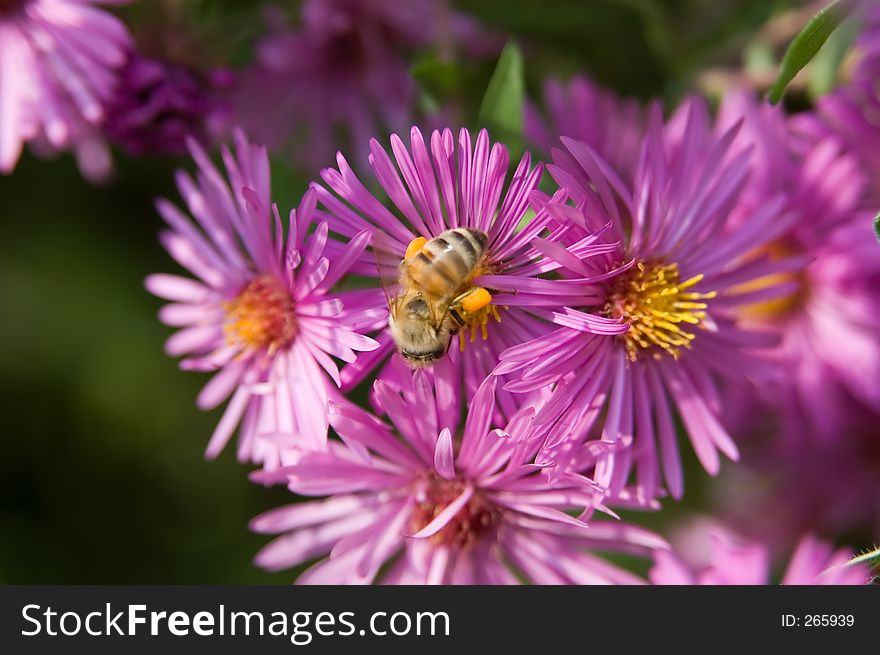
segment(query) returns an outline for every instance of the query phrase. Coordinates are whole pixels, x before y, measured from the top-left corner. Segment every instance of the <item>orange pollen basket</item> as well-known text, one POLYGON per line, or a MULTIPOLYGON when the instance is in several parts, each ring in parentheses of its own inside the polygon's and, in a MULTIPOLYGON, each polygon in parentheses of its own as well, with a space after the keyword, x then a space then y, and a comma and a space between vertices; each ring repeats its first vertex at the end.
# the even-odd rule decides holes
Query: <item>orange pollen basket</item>
POLYGON ((635 361, 644 353, 648 352, 657 360, 665 353, 677 359, 680 355, 682 348, 689 348, 696 335, 690 329, 700 327, 706 317, 707 304, 701 301, 715 297, 715 292, 700 293, 688 290, 703 280, 703 275, 696 275, 680 283, 678 265, 655 262, 639 262, 615 281, 603 312, 608 317, 622 319, 630 324, 630 329, 619 337, 624 341, 630 361, 635 361))
POLYGON ((224 327, 227 342, 240 344, 246 349, 266 349, 270 355, 291 344, 297 333, 297 326, 294 302, 288 292, 274 276, 265 274, 252 280, 235 298, 224 305, 227 312, 228 320, 224 327))
MULTIPOLYGON (((465 322, 459 335, 459 348, 461 352, 465 351, 467 343, 474 343, 477 339, 478 334, 485 342, 489 335, 488 326, 491 318, 499 323, 503 320, 499 309, 509 309, 506 305, 495 305, 493 296, 487 291, 481 288, 469 287, 473 295, 463 300, 462 305, 465 322)), ((484 255, 484 259, 468 278, 467 284, 471 285, 473 280, 481 276, 495 274, 494 268, 488 265, 488 255, 484 255)))

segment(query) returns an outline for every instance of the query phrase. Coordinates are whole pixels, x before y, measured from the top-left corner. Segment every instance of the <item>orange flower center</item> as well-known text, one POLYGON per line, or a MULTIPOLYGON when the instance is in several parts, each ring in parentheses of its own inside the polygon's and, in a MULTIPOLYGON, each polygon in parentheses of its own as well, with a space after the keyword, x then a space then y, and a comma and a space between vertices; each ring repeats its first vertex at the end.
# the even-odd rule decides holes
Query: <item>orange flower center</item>
POLYGON ((289 293, 273 275, 265 274, 254 279, 232 300, 225 303, 228 319, 224 329, 228 343, 239 343, 246 349, 266 349, 270 355, 291 344, 297 333, 297 326, 294 302, 289 293))
MULTIPOLYGON (((498 511, 477 490, 470 499, 444 527, 429 539, 436 544, 460 549, 470 547, 480 538, 491 531, 498 522, 498 511)), ((426 526, 464 491, 465 483, 459 480, 447 480, 431 474, 426 480, 423 495, 411 513, 410 526, 413 534, 426 526)))

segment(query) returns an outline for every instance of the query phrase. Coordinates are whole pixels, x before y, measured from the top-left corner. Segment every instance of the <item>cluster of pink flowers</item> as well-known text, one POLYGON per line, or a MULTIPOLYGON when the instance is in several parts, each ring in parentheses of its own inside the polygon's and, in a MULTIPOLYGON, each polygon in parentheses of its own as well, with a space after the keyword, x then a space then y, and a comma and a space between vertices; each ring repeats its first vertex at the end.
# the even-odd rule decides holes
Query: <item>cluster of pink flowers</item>
MULTIPOLYGON (((239 457, 263 465, 251 478, 266 484, 282 483, 310 499, 255 518, 254 530, 280 535, 257 556, 258 565, 274 570, 315 562, 299 579, 306 583, 636 583, 641 579, 598 557, 594 551, 620 551, 655 559, 652 582, 766 579, 766 554, 741 573, 692 573, 662 537, 618 519, 616 508, 657 508, 662 497, 684 495, 681 448, 676 421, 706 472, 718 474, 721 456, 739 458, 724 400, 728 389, 766 400, 800 418, 798 401, 824 416, 799 375, 780 375, 823 352, 791 334, 819 329, 829 319, 809 307, 834 282, 822 258, 842 256, 821 231, 853 230, 863 218, 859 177, 837 141, 803 139, 782 114, 733 95, 715 120, 701 100, 691 99, 666 122, 656 106, 641 114, 635 166, 611 165, 590 142, 565 135, 552 151, 552 193, 539 190, 544 167, 525 155, 508 180, 508 152, 486 133, 412 130, 408 142, 393 134, 389 151, 372 139, 369 162, 376 184, 364 184, 341 154, 303 196, 286 229, 269 199, 266 155, 239 135, 236 153, 224 152, 228 183, 194 144, 199 177, 180 176, 179 187, 195 222, 164 201, 158 207, 171 228, 162 241, 174 257, 200 279, 152 276, 150 290, 175 301, 161 317, 182 330, 168 341, 169 354, 188 354, 184 368, 219 371, 198 400, 204 408, 232 398, 207 451, 213 457, 240 422, 239 457), (471 285, 491 290, 491 323, 466 320, 436 364, 415 370, 406 365, 388 328, 389 302, 379 283, 384 255, 399 265, 414 238, 434 239, 461 227, 485 234, 485 251, 471 285), (762 171, 770 156, 781 157, 787 175, 771 185, 762 171), (354 405, 345 395, 368 380, 372 410, 354 405), (754 144, 760 130, 782 142, 764 150, 754 144), (345 275, 358 277, 360 289, 343 290, 345 275), (810 212, 821 215, 828 227, 803 219, 810 212), (822 183, 827 175, 835 181, 833 198, 822 183)), ((830 560, 825 546, 805 540, 788 581, 819 574, 830 560)), ((819 359, 826 381, 847 393, 850 369, 819 359)), ((834 582, 865 581, 866 569, 857 567, 834 582)), ((849 335, 858 334, 841 309, 835 319, 849 335)))
MULTIPOLYGON (((584 78, 547 84, 545 101, 527 106, 525 137, 531 148, 516 164, 486 130, 410 128, 415 88, 397 49, 449 42, 480 51, 477 27, 441 2, 306 1, 296 30, 269 16, 273 29, 240 79, 201 73, 138 55, 122 22, 87 0, 12 0, 0 3, 0 169, 11 172, 25 142, 58 150, 108 139, 132 152, 188 150, 197 170, 176 177, 183 207, 161 198, 162 246, 188 274, 152 274, 146 288, 166 301, 159 319, 176 330, 165 346, 185 370, 213 373, 196 400, 203 410, 227 404, 205 452, 212 459, 237 435, 237 458, 255 466, 254 482, 285 485, 303 499, 253 519, 253 530, 278 536, 257 555, 257 565, 272 570, 311 565, 297 578, 304 583, 495 584, 767 583, 771 542, 705 524, 682 547, 617 515, 620 509, 653 510, 686 494, 685 450, 713 477, 739 455, 744 416, 766 418, 778 434, 773 453, 796 469, 795 454, 822 448, 847 455, 878 446, 869 429, 880 416, 880 336, 874 324, 880 301, 880 252, 870 233, 880 178, 870 176, 880 151, 854 148, 880 139, 878 125, 847 120, 877 89, 862 72, 853 90, 827 100, 819 113, 791 117, 742 89, 726 96, 716 114, 702 98, 689 97, 672 113, 618 98, 584 78), (423 243, 455 236, 475 248, 461 233, 479 235, 482 250, 460 280, 446 273, 451 290, 481 291, 489 300, 459 317, 446 349, 428 366, 411 368, 392 329, 394 296, 415 280, 400 273, 423 243), (253 137, 280 153, 299 143, 298 158, 317 165, 332 161, 340 123, 353 152, 320 171, 290 213, 273 203, 269 154, 253 137), (603 558, 598 552, 627 553, 655 562, 646 580, 603 558), (209 157, 210 144, 228 130, 234 146, 220 148, 221 167, 209 157), (236 86, 236 102, 207 99, 236 86), (363 391, 370 408, 352 402, 363 391), (233 114, 242 127, 225 130, 233 114), (388 126, 403 133, 379 138, 388 126)), ((782 583, 865 583, 868 568, 846 565, 851 554, 807 535, 798 547, 782 583)), ((444 317, 453 299, 433 293, 444 317)), ((828 526, 800 521, 798 535, 828 526)), ((877 54, 869 48, 865 68, 877 66, 877 54)), ((433 294, 417 288, 422 306, 433 294)))
POLYGON ((236 124, 276 154, 314 170, 330 161, 340 139, 356 148, 358 165, 365 164, 369 137, 388 129, 405 130, 417 114, 417 88, 409 72, 408 59, 429 47, 448 60, 458 57, 484 59, 497 55, 503 42, 468 16, 454 10, 447 0, 307 0, 303 2, 296 20, 274 4, 263 9, 266 32, 256 43, 253 62, 235 71, 197 53, 205 46, 195 34, 182 33, 172 17, 161 18, 168 8, 158 8, 159 24, 132 34, 124 22, 100 5, 125 5, 132 0, 2 0, 0 12, 0 173, 12 173, 26 143, 39 156, 72 150, 85 177, 103 183, 112 173, 111 145, 129 155, 186 155, 188 137, 210 148, 232 138, 236 124))
POLYGON ((196 138, 208 145, 227 135, 235 76, 223 68, 200 71, 178 60, 166 43, 152 46, 163 54, 156 58, 139 52, 137 40, 120 18, 99 6, 126 4, 131 0, 4 0, 0 5, 0 173, 12 173, 26 143, 36 154, 53 154, 67 149, 74 152, 83 175, 92 181, 105 181, 112 172, 111 144, 132 155, 151 153, 184 154, 186 138, 196 138))
MULTIPOLYGON (((678 527, 672 538, 675 548, 668 551, 657 551, 648 577, 654 585, 766 585, 771 578, 772 564, 771 551, 766 545, 746 539, 714 521, 703 519, 695 519, 678 527)), ((779 581, 783 585, 860 585, 869 582, 865 567, 852 564, 852 553, 845 548, 836 550, 828 543, 807 535, 799 541, 779 581)))

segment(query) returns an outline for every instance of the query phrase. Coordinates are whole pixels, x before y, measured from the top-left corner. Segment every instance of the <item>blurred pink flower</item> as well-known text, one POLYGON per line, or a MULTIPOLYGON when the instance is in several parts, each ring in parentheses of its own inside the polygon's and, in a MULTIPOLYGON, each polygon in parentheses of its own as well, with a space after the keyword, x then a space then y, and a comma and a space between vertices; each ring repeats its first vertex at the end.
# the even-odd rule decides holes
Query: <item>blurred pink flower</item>
POLYGON ((853 77, 844 85, 818 100, 818 110, 824 124, 808 116, 805 121, 806 125, 814 130, 830 131, 844 141, 850 150, 859 157, 868 175, 868 184, 865 189, 867 202, 875 215, 880 207, 880 88, 877 83, 880 72, 880 6, 873 0, 864 0, 861 4, 863 30, 856 43, 860 54, 853 77))
POLYGON ((647 111, 635 100, 619 98, 613 92, 600 87, 586 76, 578 75, 565 84, 553 78, 544 84, 544 113, 535 103, 527 101, 524 112, 525 123, 524 130, 526 141, 543 157, 549 158, 553 148, 561 147, 560 137, 566 137, 587 144, 601 157, 610 164, 621 178, 629 182, 634 177, 647 125, 647 111))
POLYGON ((449 57, 459 48, 475 54, 487 54, 499 50, 498 38, 486 36, 472 20, 452 10, 446 0, 306 0, 302 7, 301 26, 292 30, 277 13, 270 14, 271 32, 258 45, 254 64, 242 74, 238 100, 238 120, 257 138, 269 145, 273 152, 290 153, 296 162, 314 168, 329 164, 342 143, 355 151, 354 163, 359 170, 366 165, 368 140, 373 136, 405 128, 412 123, 415 110, 416 86, 408 70, 414 53, 430 47, 438 49, 441 56, 449 57))
POLYGON ((114 145, 135 156, 151 153, 181 155, 187 153, 186 140, 189 136, 207 148, 229 132, 232 108, 228 94, 234 82, 234 73, 223 68, 203 73, 183 65, 131 52, 120 73, 120 80, 108 102, 103 132, 114 145))
POLYGON ((297 581, 303 584, 342 584, 378 582, 396 584, 518 584, 524 580, 538 584, 640 583, 641 579, 589 552, 595 549, 645 555, 667 544, 649 531, 617 521, 594 521, 588 525, 567 513, 593 503, 601 495, 590 480, 572 473, 549 480, 534 457, 542 441, 531 433, 535 407, 524 405, 504 427, 493 429, 495 378, 486 379, 468 405, 467 418, 461 426, 459 399, 449 392, 451 380, 438 375, 435 387, 420 371, 398 391, 380 379, 375 384, 377 397, 392 426, 346 401, 334 406, 330 422, 344 443, 331 440, 327 452, 306 453, 297 464, 285 468, 292 492, 321 499, 297 503, 263 514, 251 523, 256 532, 281 535, 260 551, 255 560, 263 569, 282 570, 319 558, 297 581))
MULTIPOLYGON (((771 583, 771 565, 769 549, 760 543, 744 540, 719 524, 701 521, 690 525, 673 538, 673 550, 659 550, 654 553, 655 563, 649 574, 650 582, 659 585, 765 585, 771 583)), ((871 581, 868 566, 847 564, 856 553, 848 549, 834 550, 830 544, 809 536, 801 540, 791 558, 780 581, 781 585, 862 585, 871 581)))
POLYGON ((14 169, 25 143, 30 142, 40 151, 52 152, 68 148, 83 148, 78 154, 84 171, 100 177, 107 169, 106 153, 95 140, 94 128, 105 116, 104 104, 117 82, 117 70, 124 62, 131 38, 124 24, 113 15, 93 5, 100 4, 119 4, 127 0, 3 0, 0 4, 0 172, 9 173, 14 169))
POLYGON ((328 425, 327 412, 330 380, 340 383, 335 357, 351 363, 357 352, 376 349, 377 343, 358 332, 373 325, 382 313, 363 303, 360 291, 333 293, 332 289, 368 244, 369 233, 363 230, 329 256, 327 222, 315 222, 315 193, 306 193, 298 209, 291 212, 286 240, 277 207, 270 207, 269 162, 264 148, 251 145, 238 132, 234 152, 223 149, 226 179, 198 145, 190 140, 189 147, 199 169, 195 179, 180 171, 176 182, 192 217, 162 198, 156 206, 169 227, 159 237, 169 254, 197 279, 163 274, 148 276, 146 286, 153 294, 173 302, 160 310, 162 322, 181 329, 168 339, 165 351, 172 356, 186 355, 180 366, 186 370, 218 371, 197 398, 200 409, 211 409, 232 396, 205 452, 211 458, 221 451, 240 422, 242 427, 237 456, 272 468, 292 460, 304 449, 324 447, 328 425))
POLYGON ((850 395, 880 412, 880 337, 874 317, 880 309, 880 255, 872 236, 871 215, 864 211, 863 198, 866 180, 859 161, 835 135, 806 133, 802 128, 806 116, 801 116, 793 123, 779 110, 745 92, 730 93, 723 101, 718 120, 720 132, 742 121, 733 151, 751 150, 751 174, 737 210, 741 222, 781 193, 786 198, 786 210, 796 218, 789 231, 753 254, 789 261, 785 268, 777 266, 772 274, 745 287, 757 290, 775 283, 787 293, 739 308, 743 319, 758 327, 777 330, 782 342, 768 353, 787 372, 759 390, 760 399, 788 418, 783 427, 788 437, 801 441, 810 434, 837 440, 846 438, 840 428, 850 395), (810 429, 805 433, 800 425, 802 416, 809 416, 810 429))
MULTIPOLYGON (((849 398, 840 408, 836 417, 836 431, 833 439, 820 439, 815 434, 816 428, 810 415, 789 411, 785 413, 785 438, 770 438, 755 422, 756 413, 752 406, 744 409, 753 420, 742 427, 743 458, 738 466, 729 468, 714 489, 714 506, 737 531, 747 536, 759 535, 766 541, 777 543, 790 539, 790 535, 816 532, 824 534, 867 534, 880 541, 880 433, 877 429, 880 414, 871 412, 849 398)), ((767 421, 770 431, 775 427, 767 421)))

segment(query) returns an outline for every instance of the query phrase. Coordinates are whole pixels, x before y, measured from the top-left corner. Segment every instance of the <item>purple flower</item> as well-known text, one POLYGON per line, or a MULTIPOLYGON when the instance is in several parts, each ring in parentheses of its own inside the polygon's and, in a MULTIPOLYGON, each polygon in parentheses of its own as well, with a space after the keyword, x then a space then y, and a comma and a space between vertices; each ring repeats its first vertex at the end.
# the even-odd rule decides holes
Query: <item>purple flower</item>
MULTIPOLYGON (((458 369, 465 395, 471 395, 496 364, 501 351, 546 332, 554 309, 560 306, 560 298, 544 293, 550 282, 537 277, 561 267, 538 249, 549 249, 566 228, 532 244, 547 227, 551 217, 541 210, 529 218, 529 201, 542 175, 543 164, 532 167, 529 153, 524 155, 505 190, 509 158, 505 146, 491 143, 484 129, 473 143, 469 131, 462 129, 457 142, 449 129, 433 132, 428 145, 417 127, 412 129, 409 149, 397 135, 391 135, 392 159, 375 139, 370 141, 370 164, 376 180, 395 208, 391 211, 361 183, 342 154, 337 157, 338 169, 325 169, 321 174, 327 188, 314 184, 319 199, 328 212, 331 228, 348 238, 367 228, 378 233, 380 255, 389 256, 395 266, 403 260, 409 243, 417 236, 430 239, 451 228, 469 227, 487 234, 486 250, 473 283, 492 291, 492 302, 477 314, 453 337, 447 354, 438 365, 458 369)), ((394 351, 394 343, 387 328, 377 337, 382 347, 343 371, 343 381, 347 387, 357 383, 394 351)), ((593 316, 585 321, 586 328, 602 334, 616 334, 626 329, 619 321, 593 316)), ((380 277, 376 262, 366 257, 351 270, 359 275, 380 277)), ((572 249, 585 259, 608 246, 595 247, 590 237, 574 245, 572 249)), ((508 394, 500 393, 499 408, 508 417, 516 410, 519 403, 508 394)), ((377 307, 386 307, 384 296, 377 292, 377 307)), ((403 374, 409 374, 401 365, 395 368, 403 374)), ((397 365, 401 358, 394 354, 397 365)))
POLYGON ((716 125, 719 134, 742 124, 731 150, 733 154, 751 150, 750 166, 751 174, 737 206, 738 213, 748 215, 769 198, 784 194, 788 207, 800 217, 782 240, 795 240, 802 244, 801 248, 814 248, 824 243, 836 228, 853 223, 866 182, 857 159, 845 149, 840 139, 826 134, 818 137, 799 126, 806 120, 816 120, 811 114, 803 113, 792 119, 779 108, 757 99, 752 91, 736 90, 728 93, 722 100, 716 125))
POLYGON ((780 110, 756 101, 750 93, 733 93, 724 100, 718 120, 722 128, 743 120, 734 148, 754 150, 751 160, 752 173, 738 210, 744 221, 771 198, 784 193, 787 211, 796 217, 792 228, 762 250, 773 260, 787 258, 791 266, 742 288, 757 290, 776 282, 789 289, 785 295, 740 307, 740 314, 750 323, 780 332, 783 341, 769 353, 787 372, 760 391, 760 396, 778 409, 783 409, 792 425, 786 432, 844 438, 839 429, 841 414, 846 410, 848 394, 880 412, 880 389, 875 383, 880 376, 880 336, 873 318, 880 309, 880 262, 872 236, 871 216, 864 211, 862 201, 866 181, 858 161, 834 135, 815 136, 793 126, 780 110), (803 433, 800 418, 806 414, 813 429, 803 433))
MULTIPOLYGON (((2 0, 0 4, 0 172, 9 173, 14 169, 25 143, 31 142, 44 151, 55 151, 83 144, 86 150, 94 149, 92 127, 100 122, 104 115, 104 103, 111 93, 117 77, 116 69, 123 64, 131 38, 123 23, 111 14, 95 7, 99 0, 2 0)), ((104 4, 114 4, 121 0, 100 0, 104 4)))
POLYGON ((460 426, 458 397, 449 393, 449 379, 438 376, 435 388, 421 371, 398 390, 380 379, 375 383, 376 395, 392 426, 346 401, 333 406, 331 424, 344 443, 330 440, 328 451, 307 453, 295 465, 285 468, 292 492, 319 499, 296 503, 259 516, 251 524, 260 533, 282 534, 257 554, 256 563, 265 569, 280 570, 320 558, 297 582, 308 584, 387 583, 408 584, 516 584, 524 580, 540 584, 635 583, 641 580, 589 552, 596 549, 642 554, 664 547, 666 542, 645 530, 616 521, 596 521, 588 525, 566 512, 591 505, 600 494, 590 480, 572 473, 549 480, 534 460, 541 441, 531 434, 535 407, 524 405, 504 427, 493 429, 495 379, 486 379, 468 405, 467 420, 460 426))
POLYGON ((220 69, 204 74, 182 65, 148 57, 132 52, 121 72, 120 81, 108 103, 104 132, 111 141, 132 155, 151 153, 181 155, 186 153, 186 138, 191 137, 207 147, 224 133, 232 109, 225 95, 232 84, 232 72, 220 69))
POLYGON ((412 122, 417 88, 409 73, 410 59, 417 50, 435 46, 445 53, 457 45, 480 44, 484 37, 471 21, 450 9, 444 0, 410 0, 404 3, 393 0, 307 0, 302 7, 302 26, 295 30, 287 27, 280 16, 272 17, 271 33, 258 44, 255 64, 243 74, 238 101, 239 119, 254 135, 280 152, 295 152, 295 160, 312 168, 328 164, 330 155, 337 150, 340 138, 357 149, 356 162, 359 168, 366 163, 365 146, 372 135, 403 129, 412 122))
POLYGON ((186 355, 180 366, 187 370, 218 371, 198 396, 198 407, 209 410, 232 396, 207 448, 207 457, 217 456, 241 422, 238 458, 275 467, 296 457, 300 450, 325 446, 330 379, 340 383, 335 358, 354 362, 356 351, 372 350, 378 344, 358 332, 373 325, 382 313, 362 303, 360 291, 332 293, 333 287, 368 244, 369 232, 363 231, 328 257, 328 223, 315 221, 315 193, 306 193, 298 209, 291 212, 286 241, 277 208, 270 209, 269 164, 264 148, 253 146, 239 132, 234 153, 223 148, 226 180, 195 141, 188 145, 199 169, 196 180, 181 171, 176 181, 192 218, 164 199, 156 205, 170 228, 161 234, 161 242, 174 259, 197 279, 161 274, 148 277, 145 284, 152 293, 172 302, 159 313, 162 322, 181 329, 168 339, 165 351, 172 356, 186 355))
POLYGON ((707 110, 700 101, 688 101, 671 124, 678 129, 665 132, 658 106, 654 107, 632 185, 625 183, 589 145, 563 137, 564 149, 555 150, 550 173, 577 203, 576 207, 551 200, 546 209, 574 228, 567 239, 592 238, 606 247, 605 254, 583 261, 561 246, 547 253, 566 269, 569 279, 557 281, 556 297, 565 308, 554 315, 556 330, 504 352, 496 372, 520 378, 504 385, 509 391, 528 392, 553 384, 561 385, 538 419, 542 423, 556 423, 543 455, 566 471, 596 439, 614 444, 624 439, 632 442, 628 449, 608 452, 591 474, 614 497, 635 473, 636 495, 646 503, 662 493, 661 476, 669 493, 679 499, 684 489, 676 435, 675 418, 679 417, 701 464, 713 476, 720 468, 719 452, 735 460, 738 450, 721 421, 720 381, 767 376, 773 370, 751 351, 773 344, 773 336, 739 329, 732 311, 741 303, 772 297, 784 291, 773 286, 750 293, 732 293, 738 285, 786 266, 767 257, 743 258, 786 232, 792 217, 780 213, 782 199, 771 199, 737 226, 730 220, 748 174, 748 153, 729 156, 737 129, 714 137, 707 110), (588 329, 597 316, 627 322, 629 331, 611 338, 594 334, 588 329))
MULTIPOLYGON (((673 539, 674 550, 659 550, 655 552, 655 563, 649 574, 650 582, 659 585, 770 585, 770 550, 764 545, 743 539, 720 525, 710 522, 696 522, 681 533, 679 540, 673 539)), ((829 544, 808 535, 801 540, 791 558, 780 581, 781 585, 861 585, 870 582, 869 569, 863 565, 847 565, 855 553, 845 548, 836 550, 829 544)))
POLYGON ((634 176, 647 124, 647 113, 636 101, 619 98, 612 92, 600 87, 587 77, 578 75, 565 84, 557 80, 547 80, 544 89, 544 102, 546 109, 546 120, 534 103, 528 102, 525 108, 525 138, 538 152, 549 157, 552 149, 558 146, 560 137, 567 137, 587 144, 612 166, 623 179, 629 181, 634 176))
POLYGON ((822 120, 818 121, 811 115, 796 119, 809 129, 822 133, 829 130, 844 141, 848 148, 859 157, 868 174, 869 185, 866 189, 866 200, 875 213, 880 202, 880 91, 876 82, 880 74, 880 10, 875 3, 865 1, 863 5, 864 25, 862 33, 857 42, 860 56, 852 78, 848 83, 819 99, 818 110, 822 120))
MULTIPOLYGON (((781 543, 792 535, 815 532, 826 534, 868 534, 880 540, 880 437, 877 427, 880 416, 850 399, 841 405, 836 416, 836 433, 833 439, 818 438, 811 415, 786 411, 783 438, 768 439, 752 424, 743 427, 743 457, 739 465, 728 470, 718 485, 716 506, 730 525, 745 536, 760 535, 765 542, 781 543)), ((753 407, 746 407, 750 417, 759 416, 753 407)))

